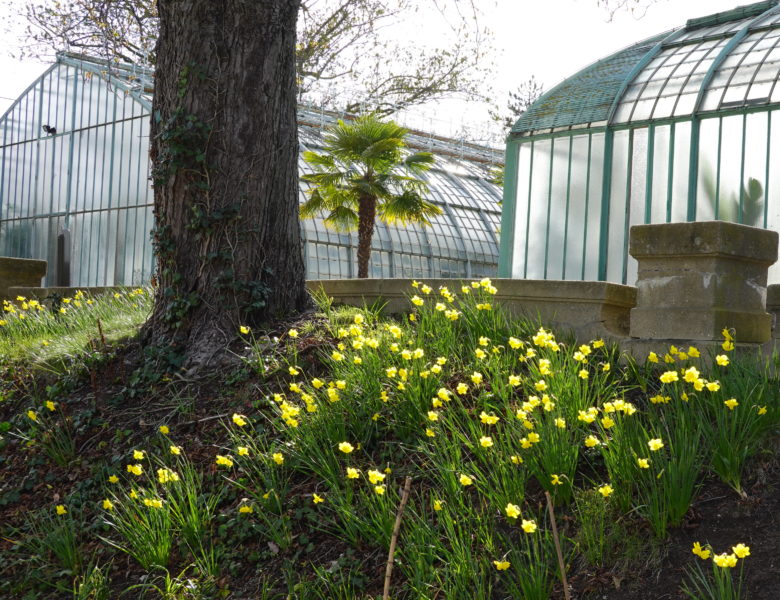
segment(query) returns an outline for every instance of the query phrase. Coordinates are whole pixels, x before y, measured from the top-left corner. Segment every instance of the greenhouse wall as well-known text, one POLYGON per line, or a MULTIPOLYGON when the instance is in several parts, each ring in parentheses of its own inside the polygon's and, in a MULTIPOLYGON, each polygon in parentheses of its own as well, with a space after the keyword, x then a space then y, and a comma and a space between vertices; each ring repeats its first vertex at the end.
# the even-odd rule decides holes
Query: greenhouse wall
MULTIPOLYGON (((598 62, 570 78, 538 100, 514 126, 508 141, 501 263, 500 275, 522 278, 603 280, 634 285, 638 266, 628 253, 628 232, 631 225, 695 221, 722 220, 780 230, 780 169, 771 168, 780 158, 780 6, 772 0, 689 21, 686 26, 639 43, 598 62)), ((780 282, 780 266, 770 269, 770 282, 780 282)))
MULTIPOLYGON (((153 226, 153 195, 149 179, 149 125, 153 79, 150 72, 132 65, 109 65, 88 57, 63 53, 52 67, 36 80, 0 119, 0 256, 45 259, 49 264, 46 284, 85 286, 137 285, 149 282, 155 267, 149 232, 153 226), (57 252, 58 244, 66 244, 66 252, 57 252)), ((371 277, 493 277, 497 272, 501 191, 490 180, 489 170, 504 158, 493 149, 412 132, 408 138, 414 148, 433 152, 437 159, 428 176, 431 201, 442 207, 442 214, 431 219, 431 226, 394 227, 376 223, 370 269, 371 277)), ((350 278, 356 273, 357 234, 338 233, 325 227, 321 218, 302 221, 303 250, 309 279, 350 278)), ((300 150, 322 150, 322 131, 340 116, 302 106, 298 108, 300 150)), ((301 182, 300 199, 305 200, 306 184, 301 182)), ((301 174, 311 168, 300 158, 301 174)))

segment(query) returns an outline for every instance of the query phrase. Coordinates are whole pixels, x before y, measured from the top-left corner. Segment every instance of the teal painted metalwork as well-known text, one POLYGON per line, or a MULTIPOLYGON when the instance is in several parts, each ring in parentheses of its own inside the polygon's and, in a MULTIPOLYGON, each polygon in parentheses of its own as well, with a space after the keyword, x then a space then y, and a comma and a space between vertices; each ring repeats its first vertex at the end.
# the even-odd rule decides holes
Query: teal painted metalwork
POLYGON ((770 179, 771 150, 772 130, 772 114, 771 112, 767 114, 767 138, 766 155, 765 178, 763 212, 763 227, 768 228, 768 211, 769 201, 770 179))
POLYGON ((655 150, 655 125, 648 126, 648 142, 646 168, 645 193, 645 205, 644 224, 650 224, 652 220, 652 201, 653 179, 654 152, 655 150))
POLYGON ((676 131, 676 123, 672 123, 670 126, 669 149, 668 158, 668 170, 666 204, 666 222, 669 223, 672 219, 673 193, 674 163, 674 154, 676 131))
MULTIPOLYGON (((47 259, 51 261, 47 284, 56 281, 56 247, 51 243, 65 226, 72 231, 72 284, 77 285, 144 284, 152 276, 154 259, 148 234, 152 227, 152 207, 148 157, 149 123, 153 79, 151 72, 131 65, 108 63, 80 55, 62 54, 0 118, 0 160, 0 254, 47 259)), ((414 149, 431 151, 438 159, 429 176, 431 201, 443 207, 445 214, 433 218, 430 232, 418 226, 394 228, 377 223, 372 266, 374 276, 409 277, 479 277, 496 276, 500 239, 495 232, 501 221, 500 188, 488 181, 490 166, 501 164, 503 153, 475 144, 460 142, 411 131, 408 138, 414 149)), ((352 271, 358 236, 331 232, 317 219, 301 223, 309 278, 349 277, 352 271)), ((302 149, 321 150, 323 129, 345 116, 299 106, 299 135, 302 149)), ((310 168, 301 160, 301 171, 310 168)))
POLYGON ((531 153, 529 171, 528 198, 526 219, 525 242, 524 256, 523 277, 526 278, 528 270, 528 253, 529 243, 530 221, 531 207, 533 184, 533 169, 535 152, 534 154, 535 142, 531 142, 531 153))
MULTIPOLYGON (((687 27, 696 27, 723 23, 739 19, 750 19, 731 38, 724 46, 705 74, 695 101, 692 113, 695 119, 700 112, 705 95, 717 72, 729 55, 746 36, 752 27, 774 13, 779 9, 777 0, 770 0, 720 13, 696 20, 690 20, 687 27)), ((689 220, 694 220, 696 211, 699 155, 698 136, 695 143, 692 143, 689 165, 689 185, 688 210, 689 220)), ((696 124, 697 134, 699 129, 696 124)))
POLYGON ((672 42, 685 32, 684 27, 671 32, 656 43, 650 49, 634 66, 628 73, 616 93, 607 115, 607 123, 612 124, 620 101, 629 85, 637 76, 660 52, 664 46, 672 42))
POLYGON ((548 267, 549 241, 550 225, 553 182, 553 169, 555 161, 555 141, 554 137, 551 141, 550 150, 550 161, 548 183, 547 205, 544 246, 544 278, 547 278, 548 267))
MULTIPOLYGON (((625 190, 625 206, 624 229, 623 233, 624 237, 624 244, 627 244, 629 239, 630 207, 632 188, 633 155, 634 137, 634 128, 629 133, 626 170, 627 172, 625 190)), ((624 252, 622 256, 622 263, 621 267, 622 281, 625 282, 627 275, 627 264, 628 254, 624 252)))
POLYGON ((689 154, 689 173, 687 193, 688 193, 687 204, 687 221, 691 222, 696 220, 697 206, 698 171, 699 151, 699 141, 701 126, 701 120, 694 115, 691 121, 691 136, 689 154))
POLYGON ((744 218, 744 194, 745 182, 744 178, 745 172, 745 158, 746 146, 747 124, 747 115, 743 115, 742 124, 742 133, 741 150, 740 167, 739 190, 739 199, 738 222, 743 224, 744 218))
POLYGON ((500 249, 499 253, 498 276, 507 278, 512 277, 514 241, 515 231, 515 211, 516 201, 513 195, 517 193, 517 181, 519 153, 520 144, 516 141, 508 139, 505 154, 505 167, 503 197, 503 206, 501 222, 500 249))
POLYGON ((589 227, 587 226, 588 222, 589 210, 590 190, 591 184, 592 148, 593 134, 588 135, 588 152, 586 178, 585 200, 584 223, 583 239, 582 250, 581 279, 585 280, 586 260, 586 254, 588 233, 589 227))
POLYGON ((605 136, 605 141, 601 213, 599 240, 598 273, 598 281, 607 281, 607 259, 608 255, 609 223, 611 199, 612 165, 613 160, 614 134, 613 130, 607 129, 605 136))
POLYGON ((561 271, 563 280, 566 280, 566 261, 568 245, 569 223, 570 204, 571 194, 572 155, 573 149, 573 142, 574 138, 572 135, 569 139, 567 179, 566 190, 565 216, 564 225, 564 236, 561 271))

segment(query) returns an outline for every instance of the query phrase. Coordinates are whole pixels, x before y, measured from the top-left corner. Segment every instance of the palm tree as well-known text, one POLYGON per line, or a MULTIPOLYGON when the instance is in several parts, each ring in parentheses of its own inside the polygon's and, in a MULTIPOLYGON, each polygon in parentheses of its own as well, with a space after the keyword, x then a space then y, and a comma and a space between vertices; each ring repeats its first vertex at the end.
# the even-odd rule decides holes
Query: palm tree
POLYGON ((427 183, 418 177, 434 163, 434 157, 428 152, 409 152, 405 140, 407 130, 391 121, 385 123, 372 115, 366 115, 347 123, 340 120, 324 133, 324 149, 323 153, 305 152, 303 157, 314 169, 313 173, 303 175, 302 179, 311 184, 306 201, 300 207, 301 218, 310 218, 325 213, 325 224, 335 230, 348 231, 358 230, 358 278, 367 278, 375 219, 391 224, 421 223, 429 226, 429 218, 441 213, 441 209, 423 198, 428 189, 427 183))

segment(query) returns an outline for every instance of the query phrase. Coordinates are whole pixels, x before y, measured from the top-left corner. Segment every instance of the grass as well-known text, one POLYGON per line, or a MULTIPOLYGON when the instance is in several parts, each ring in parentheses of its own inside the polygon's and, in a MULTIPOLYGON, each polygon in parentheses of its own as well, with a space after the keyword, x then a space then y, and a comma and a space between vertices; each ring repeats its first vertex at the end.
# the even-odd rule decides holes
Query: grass
MULTIPOLYGON (((57 515, 53 502, 21 528, 34 555, 62 570, 37 569, 34 580, 11 577, 31 572, 31 563, 0 556, 0 594, 20 593, 22 582, 42 599, 50 588, 73 590, 73 598, 100 598, 123 591, 167 598, 230 597, 234 585, 263 598, 378 598, 404 477, 414 480, 395 555, 393 598, 548 598, 562 583, 543 492, 552 494, 567 568, 617 568, 626 573, 657 549, 683 521, 706 478, 714 475, 744 495, 745 468, 780 422, 777 382, 758 359, 735 358, 729 349, 710 359, 695 350, 658 349, 668 362, 635 361, 601 339, 579 344, 528 321, 512 320, 493 300, 496 289, 485 279, 455 290, 433 290, 420 283, 411 293, 414 309, 396 320, 383 317, 378 309, 335 308, 323 299, 321 317, 275 337, 246 331, 244 365, 216 382, 222 399, 201 412, 191 389, 156 390, 137 431, 95 402, 94 372, 88 369, 90 348, 134 333, 150 310, 151 294, 144 289, 95 299, 76 295, 51 312, 23 299, 9 306, 0 333, 0 352, 9 352, 0 377, 8 434, 0 440, 4 464, 24 469, 52 465, 62 479, 51 480, 69 513, 57 515), (80 404, 56 386, 23 385, 28 395, 12 394, 42 363, 94 374, 80 389, 89 400, 80 404), (75 561, 82 546, 94 554, 90 561, 75 561), (656 540, 644 542, 636 527, 652 531, 656 540), (103 419, 88 421, 85 406, 103 419), (87 460, 82 448, 95 449, 87 460)), ((730 598, 723 569, 715 564, 712 579, 706 570, 689 571, 688 594, 713 588, 712 598, 730 598)))

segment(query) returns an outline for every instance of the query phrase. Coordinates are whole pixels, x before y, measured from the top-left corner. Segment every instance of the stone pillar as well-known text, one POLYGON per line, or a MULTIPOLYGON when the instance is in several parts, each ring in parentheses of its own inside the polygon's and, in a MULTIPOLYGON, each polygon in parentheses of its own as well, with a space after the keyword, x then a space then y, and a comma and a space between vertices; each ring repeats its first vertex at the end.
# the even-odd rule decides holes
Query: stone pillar
POLYGON ((630 253, 638 262, 637 303, 630 316, 630 336, 634 338, 674 340, 720 340, 722 328, 734 328, 738 342, 765 343, 771 338, 772 316, 766 311, 767 279, 768 269, 778 258, 778 232, 720 221, 633 226, 630 233, 630 253))
POLYGON ((5 299, 14 299, 10 297, 9 288, 19 286, 40 286, 42 279, 46 274, 47 268, 47 261, 41 260, 0 257, 0 300, 5 299))

